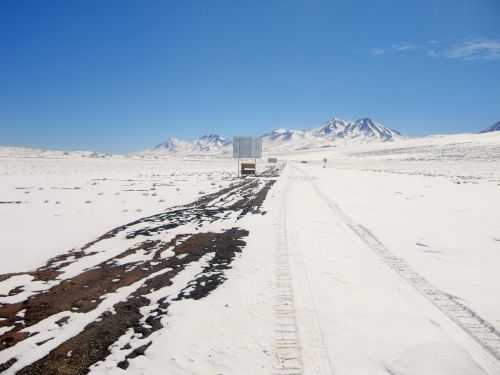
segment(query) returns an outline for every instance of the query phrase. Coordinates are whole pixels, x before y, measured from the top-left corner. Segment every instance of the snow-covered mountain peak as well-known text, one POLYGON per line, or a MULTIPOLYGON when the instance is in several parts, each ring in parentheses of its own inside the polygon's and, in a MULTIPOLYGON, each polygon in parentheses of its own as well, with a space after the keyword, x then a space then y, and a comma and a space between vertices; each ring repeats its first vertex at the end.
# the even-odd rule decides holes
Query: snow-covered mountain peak
POLYGON ((232 142, 227 140, 223 137, 216 134, 209 134, 201 137, 193 142, 193 151, 198 152, 209 152, 227 151, 232 142))
MULTIPOLYGON (((362 118, 355 121, 348 121, 333 117, 316 128, 300 130, 281 128, 276 129, 262 136, 264 149, 271 152, 276 151, 290 151, 304 149, 339 146, 343 144, 354 142, 389 141, 399 136, 399 133, 369 118, 362 118)), ((231 153, 231 141, 216 134, 207 134, 195 140, 185 141, 174 138, 170 138, 156 147, 153 151, 183 155, 211 155, 220 154, 227 155, 231 153)))
POLYGON ((205 153, 214 154, 219 153, 223 154, 228 153, 231 143, 230 141, 216 134, 207 134, 195 140, 180 140, 176 138, 169 138, 164 142, 156 146, 153 151, 164 153, 183 154, 201 154, 205 153))
POLYGON ((294 139, 302 137, 304 135, 304 131, 300 130, 287 129, 283 128, 279 128, 274 130, 270 133, 265 134, 261 137, 264 139, 270 139, 274 141, 285 141, 294 139))
POLYGON ((497 131, 500 131, 500 121, 498 121, 498 122, 487 128, 479 132, 481 133, 485 133, 497 131))
POLYGON ((198 141, 201 141, 209 143, 218 144, 223 144, 228 142, 229 141, 225 138, 217 134, 206 134, 199 138, 198 141))
POLYGON ((365 140, 378 139, 383 141, 390 140, 401 134, 391 129, 387 128, 380 123, 376 122, 370 118, 362 118, 353 122, 336 118, 332 118, 316 129, 312 129, 315 136, 326 138, 332 140, 340 138, 341 139, 361 139, 365 140))
POLYGON ((369 138, 377 138, 383 140, 390 140, 397 136, 401 134, 394 130, 385 127, 382 123, 376 122, 369 118, 362 118, 355 121, 354 124, 350 124, 346 129, 346 132, 351 134, 353 137, 357 137, 361 136, 369 138))
POLYGON ((277 129, 263 136, 264 148, 268 150, 287 151, 338 146, 347 143, 355 142, 390 141, 401 135, 392 129, 387 128, 380 123, 376 122, 369 118, 362 118, 353 122, 333 117, 316 128, 301 130, 281 129, 277 129))
POLYGON ((289 130, 284 128, 277 128, 279 129, 275 129, 270 133, 273 135, 279 135, 289 132, 289 130))
POLYGON ((336 118, 332 118, 326 122, 321 125, 320 126, 315 132, 317 136, 330 136, 335 135, 340 132, 344 130, 345 128, 349 123, 350 122, 340 119, 336 118))
POLYGON ((182 145, 186 142, 180 140, 176 138, 171 137, 169 138, 168 138, 163 142, 159 144, 154 147, 154 150, 169 152, 177 152, 181 145, 182 145))

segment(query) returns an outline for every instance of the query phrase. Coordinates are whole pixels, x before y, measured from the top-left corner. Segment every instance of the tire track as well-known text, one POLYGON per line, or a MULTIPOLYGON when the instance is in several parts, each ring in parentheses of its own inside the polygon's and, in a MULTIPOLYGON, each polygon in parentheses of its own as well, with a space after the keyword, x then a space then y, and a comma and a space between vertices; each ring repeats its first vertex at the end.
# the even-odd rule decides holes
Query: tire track
POLYGON ((274 375, 303 375, 303 366, 300 342, 297 322, 295 312, 295 305, 289 256, 288 251, 288 243, 286 225, 286 218, 285 207, 284 203, 281 209, 278 229, 279 233, 278 238, 278 244, 275 257, 275 278, 276 298, 274 307, 276 323, 274 349, 275 353, 273 367, 274 371, 274 375))
POLYGON ((326 346, 323 332, 319 322, 317 309, 312 290, 313 290, 307 270, 302 259, 301 249, 293 247, 293 234, 298 228, 293 226, 287 209, 290 185, 296 182, 291 176, 287 176, 286 186, 281 193, 282 198, 278 221, 278 245, 276 249, 276 301, 275 310, 276 322, 274 375, 299 375, 306 374, 329 375, 333 374, 333 366, 326 346))
MULTIPOLYGON (((462 341, 476 361, 491 375, 500 375, 500 332, 491 324, 466 305, 460 302, 453 296, 440 290, 417 272, 402 258, 395 255, 372 233, 368 229, 352 220, 340 207, 322 192, 311 177, 309 180, 317 194, 327 205, 344 223, 357 236, 393 270, 438 309, 451 322, 450 333, 462 341)), ((300 168, 295 167, 301 174, 308 176, 307 172, 300 168)))

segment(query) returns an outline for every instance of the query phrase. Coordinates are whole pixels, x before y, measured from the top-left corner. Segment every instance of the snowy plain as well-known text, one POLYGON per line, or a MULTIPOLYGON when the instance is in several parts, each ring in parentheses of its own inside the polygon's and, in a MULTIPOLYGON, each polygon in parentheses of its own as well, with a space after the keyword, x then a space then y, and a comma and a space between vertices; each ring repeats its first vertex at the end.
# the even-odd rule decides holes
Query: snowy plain
MULTIPOLYGON (((132 359, 126 371, 119 367, 125 335, 111 349, 111 355, 91 368, 94 374, 287 374, 482 374, 500 374, 500 297, 500 132, 487 134, 438 136, 383 143, 369 143, 295 152, 278 152, 278 157, 288 163, 262 205, 265 213, 209 225, 215 231, 237 225, 250 231, 244 248, 225 273, 226 281, 204 299, 174 302, 162 320, 164 327, 150 336, 152 343, 144 354, 132 359), (491 324, 486 332, 477 317, 491 324)), ((41 266, 49 258, 80 247, 113 228, 191 201, 234 183, 235 165, 231 158, 140 160, 132 158, 93 159, 79 156, 29 157, 10 154, 0 158, 0 202, 0 222, 2 237, 0 273, 28 271, 41 266)), ((178 275, 171 288, 154 291, 150 299, 172 294, 201 269, 191 265, 178 275)), ((18 296, 5 296, 15 287, 27 281, 21 277, 0 281, 0 304, 18 296)), ((139 285, 133 284, 112 294, 98 310, 112 309, 113 298, 122 299, 139 285)), ((0 364, 9 358, 5 352, 0 351, 0 364)), ((101 251, 104 257, 113 255, 112 248, 101 251)), ((77 334, 66 329, 61 335, 77 334)))
POLYGON ((49 258, 90 241, 100 234, 114 227, 161 211, 165 208, 190 202, 200 195, 215 191, 228 184, 236 172, 232 161, 221 159, 217 161, 189 160, 147 161, 125 158, 101 159, 83 158, 78 155, 38 157, 26 157, 0 157, 0 203, 0 212, 3 243, 2 252, 13 256, 9 261, 0 263, 0 273, 14 272, 39 266, 49 258))
POLYGON ((367 227, 395 252, 409 261, 422 272, 450 292, 475 303, 488 317, 500 329, 500 304, 497 298, 489 298, 500 293, 497 264, 500 245, 500 132, 487 134, 442 136, 398 142, 388 146, 374 145, 340 149, 336 152, 322 152, 292 156, 294 160, 308 159, 307 168, 322 191, 341 206, 353 219, 367 227), (323 168, 323 158, 327 158, 326 168, 323 168))

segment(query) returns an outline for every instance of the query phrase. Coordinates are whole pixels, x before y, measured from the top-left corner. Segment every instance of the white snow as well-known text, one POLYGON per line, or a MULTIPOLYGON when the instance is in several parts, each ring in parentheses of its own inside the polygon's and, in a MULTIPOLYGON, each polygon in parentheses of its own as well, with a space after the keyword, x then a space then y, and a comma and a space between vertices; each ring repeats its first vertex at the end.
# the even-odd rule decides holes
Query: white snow
MULTIPOLYGON (((267 215, 250 215, 237 222, 234 216, 206 227, 216 232, 237 225, 250 231, 246 246, 226 273, 227 280, 206 298, 173 302, 162 320, 164 328, 151 335, 152 343, 144 355, 130 360, 129 374, 255 374, 259 373, 333 374, 430 374, 451 375, 500 374, 500 338, 494 331, 500 329, 500 225, 500 132, 466 134, 408 139, 394 137, 394 142, 346 142, 335 147, 292 151, 284 146, 278 153, 288 164, 263 205, 267 215), (486 332, 478 316, 492 325, 486 332)), ((199 191, 210 193, 228 185, 236 170, 232 160, 223 158, 197 159, 138 160, 134 158, 22 158, 11 156, 0 159, 0 201, 21 201, 21 204, 0 204, 2 251, 1 273, 25 271, 38 267, 49 257, 78 248, 112 228, 196 199, 199 191)), ((12 369, 18 369, 82 329, 85 323, 138 287, 134 285, 108 295, 97 311, 86 314, 66 312, 28 329, 43 331, 38 335, 0 353, 0 363, 15 352, 20 360, 12 369), (62 316, 71 316, 71 324, 61 328, 52 323, 62 316), (33 342, 56 336, 49 344, 36 348, 33 342), (17 355, 20 347, 27 354, 17 355)), ((119 236, 96 245, 97 254, 63 269, 63 279, 124 250, 119 236)), ((119 351, 134 333, 128 331, 111 349, 111 356, 92 367, 92 373, 123 374, 116 364, 129 352, 119 351)), ((174 285, 151 292, 151 311, 160 298, 175 295, 199 270, 206 258, 195 267, 189 267, 173 279, 174 285)), ((17 286, 25 286, 24 294, 42 289, 27 276, 15 276, 0 283, 0 302, 10 301, 4 296, 17 286)), ((303 133, 278 130, 275 136, 311 140, 303 133)), ((123 264, 143 261, 146 256, 140 252, 119 260, 123 264)), ((342 126, 334 120, 322 129, 333 133, 342 126)), ((129 351, 146 342, 134 338, 129 351)), ((365 123, 366 127, 376 132, 378 124, 365 123)), ((182 231, 197 231, 187 224, 182 231)), ((178 233, 174 230, 163 241, 178 233)))
POLYGON ((62 159, 9 157, 0 159, 0 202, 22 201, 20 204, 0 204, 0 223, 2 242, 2 256, 9 260, 0 262, 0 273, 27 271, 43 265, 48 258, 82 246, 111 229, 139 218, 158 213, 169 207, 193 201, 200 190, 210 193, 219 189, 219 185, 226 186, 236 172, 234 163, 229 158, 217 161, 189 160, 140 160, 120 158, 111 159, 69 158, 62 159))
MULTIPOLYGON (((446 333, 442 327, 444 319, 432 306, 390 270, 357 238, 350 233, 342 221, 315 192, 310 180, 302 179, 288 187, 284 198, 288 203, 287 221, 288 243, 293 266, 294 285, 304 367, 304 373, 379 374, 395 373, 412 374, 432 373, 447 374, 483 374, 481 370, 468 353, 446 333), (429 355, 435 351, 442 353, 440 358, 429 355), (306 201, 298 198, 305 195, 312 197, 306 201)), ((291 171, 292 175, 301 172, 291 171)))

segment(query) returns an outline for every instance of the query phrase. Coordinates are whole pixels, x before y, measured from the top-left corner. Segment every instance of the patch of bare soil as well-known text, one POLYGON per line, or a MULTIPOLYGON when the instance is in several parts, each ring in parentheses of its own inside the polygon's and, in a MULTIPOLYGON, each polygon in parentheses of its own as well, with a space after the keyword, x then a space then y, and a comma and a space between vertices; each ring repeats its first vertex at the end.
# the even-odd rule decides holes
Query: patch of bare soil
MULTIPOLYGON (((235 228, 221 233, 202 233, 193 235, 180 245, 181 249, 174 249, 176 254, 181 252, 187 254, 174 269, 149 279, 124 301, 114 305, 114 313, 106 312, 96 321, 85 327, 83 331, 52 351, 45 357, 26 367, 16 374, 37 375, 56 374, 61 375, 86 374, 91 365, 105 358, 110 354, 109 347, 131 328, 144 340, 152 333, 162 328, 161 318, 167 313, 169 303, 163 303, 149 316, 145 317, 140 313, 140 308, 149 305, 151 301, 145 296, 155 290, 171 285, 171 279, 188 264, 198 261, 200 257, 210 253, 215 253, 208 266, 173 300, 188 299, 199 299, 206 296, 226 279, 222 272, 229 267, 236 253, 240 252, 246 243, 241 239, 248 235, 247 231, 235 228), (210 282, 201 283, 206 280, 210 282)), ((128 367, 128 360, 144 353, 145 349, 151 344, 149 340, 140 350, 136 349, 126 356, 118 365, 122 368, 128 367)))
MULTIPOLYGON (((173 208, 159 214, 143 218, 111 230, 79 249, 75 249, 49 260, 46 265, 32 272, 0 275, 0 282, 16 275, 31 275, 35 280, 58 282, 53 286, 18 303, 0 305, 0 327, 10 327, 9 331, 0 336, 0 351, 10 348, 36 333, 27 333, 22 330, 59 313, 68 312, 68 315, 58 320, 56 324, 62 326, 71 323, 71 313, 85 313, 96 309, 108 294, 135 283, 143 281, 141 286, 86 327, 78 334, 50 351, 46 356, 17 372, 19 374, 87 374, 90 366, 106 358, 110 353, 110 346, 132 329, 134 333, 133 338, 146 341, 137 348, 124 349, 124 358, 118 365, 122 370, 127 368, 130 360, 145 353, 150 343, 147 338, 154 332, 162 328, 161 320, 166 314, 170 304, 180 300, 189 299, 197 300, 207 296, 226 280, 225 271, 230 268, 236 254, 241 252, 245 245, 244 238, 250 234, 247 230, 236 227, 220 232, 202 231, 204 225, 236 215, 236 222, 248 214, 264 214, 261 207, 274 180, 245 179, 215 193, 203 196, 193 203, 173 208), (125 240, 136 240, 134 244, 121 253, 69 279, 58 281, 66 266, 97 253, 91 248, 98 243, 118 235, 125 240), (185 286, 177 296, 161 299, 147 316, 142 315, 141 308, 152 304, 147 296, 152 292, 171 285, 175 276, 189 265, 200 262, 202 256, 205 261, 201 272, 185 286), (177 234, 170 242, 163 242, 158 235, 188 223, 194 223, 200 230, 196 233, 177 234), (131 262, 121 262, 125 257, 140 253, 145 260, 131 262), (137 244, 137 238, 144 240, 137 244), (139 224, 140 229, 134 228, 139 224)), ((15 357, 0 365, 0 373, 10 368, 16 361, 15 357)), ((9 295, 14 295, 23 291, 22 285, 10 290, 9 295)), ((48 339, 35 343, 41 347, 52 340, 48 339)))

